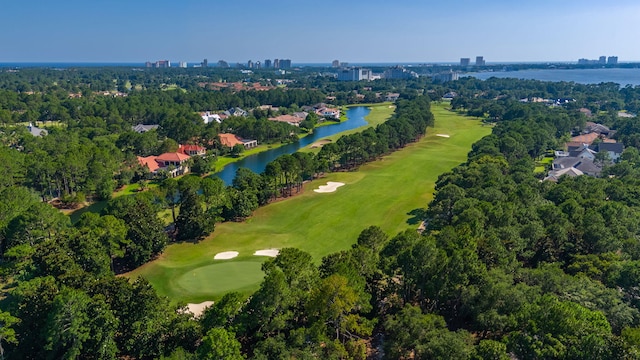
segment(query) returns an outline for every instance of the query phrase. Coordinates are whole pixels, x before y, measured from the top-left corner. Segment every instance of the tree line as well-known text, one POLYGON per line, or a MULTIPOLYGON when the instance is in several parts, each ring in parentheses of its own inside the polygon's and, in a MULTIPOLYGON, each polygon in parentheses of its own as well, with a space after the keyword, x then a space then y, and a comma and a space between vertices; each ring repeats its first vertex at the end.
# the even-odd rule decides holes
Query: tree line
MULTIPOLYGON (((331 254, 315 265, 310 255, 296 249, 282 249, 279 256, 264 263, 265 278, 259 289, 248 298, 238 293, 227 294, 197 319, 159 295, 143 278, 132 282, 113 275, 118 267, 136 266, 158 255, 170 239, 190 241, 212 230, 210 218, 242 218, 231 211, 248 198, 266 202, 276 191, 285 196, 294 190, 303 174, 296 169, 318 155, 289 155, 259 176, 243 168, 228 189, 219 180, 192 176, 165 182, 156 190, 112 199, 101 215, 86 213, 75 224, 18 182, 25 173, 13 172, 0 183, 0 235, 2 239, 2 280, 6 284, 0 317, 0 350, 13 358, 88 358, 113 359, 117 357, 182 359, 219 358, 328 358, 365 359, 370 351, 380 351, 385 358, 484 359, 535 358, 582 359, 636 358, 640 347, 640 315, 637 298, 640 223, 639 150, 630 146, 617 164, 605 168, 603 177, 562 178, 558 183, 540 182, 533 173, 534 159, 542 151, 559 145, 566 130, 583 125, 585 118, 572 109, 552 109, 510 101, 504 111, 521 115, 500 119, 490 135, 474 144, 466 162, 438 178, 434 199, 421 211, 426 229, 421 233, 412 230, 390 236, 374 226, 363 230, 349 250, 331 254), (172 219, 175 226, 168 229, 157 215, 162 208, 172 210, 181 209, 172 219)), ((420 135, 414 124, 429 124, 427 97, 417 97, 415 102, 400 103, 393 119, 369 132, 367 140, 344 140, 322 169, 350 170, 385 143, 401 146, 420 135)), ((483 90, 469 91, 468 98, 481 96, 483 90)), ((305 166, 309 175, 319 167, 305 166)))

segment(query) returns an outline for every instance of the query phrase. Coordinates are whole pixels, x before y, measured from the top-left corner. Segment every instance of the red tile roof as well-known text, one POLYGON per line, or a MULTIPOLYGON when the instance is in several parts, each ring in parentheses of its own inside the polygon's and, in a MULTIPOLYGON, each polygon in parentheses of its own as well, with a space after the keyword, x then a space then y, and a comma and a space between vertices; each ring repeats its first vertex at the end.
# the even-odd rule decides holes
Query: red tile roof
POLYGON ((185 145, 180 145, 178 151, 180 153, 184 154, 189 155, 190 152, 194 152, 198 153, 206 151, 204 147, 196 145, 191 144, 187 144, 185 145))
POLYGON ((138 155, 137 159, 141 166, 146 167, 144 166, 148 167, 148 168, 150 172, 154 172, 159 169, 160 166, 156 160, 157 156, 139 157, 138 155))
POLYGON ((571 142, 578 142, 587 144, 591 145, 595 139, 599 136, 597 133, 590 133, 571 138, 571 142))
POLYGON ((185 161, 190 158, 190 156, 180 153, 176 152, 174 153, 164 153, 156 157, 157 161, 166 162, 176 162, 181 163, 185 161))
POLYGON ((243 144, 239 137, 233 134, 227 133, 219 133, 218 135, 220 139, 221 144, 228 147, 232 147, 238 144, 243 144))

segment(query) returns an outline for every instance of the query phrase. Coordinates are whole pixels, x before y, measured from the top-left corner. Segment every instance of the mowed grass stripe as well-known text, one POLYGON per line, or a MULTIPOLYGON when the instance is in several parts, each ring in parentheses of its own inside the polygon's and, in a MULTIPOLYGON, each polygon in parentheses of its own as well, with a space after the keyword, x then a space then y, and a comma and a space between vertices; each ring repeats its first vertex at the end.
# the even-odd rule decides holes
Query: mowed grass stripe
POLYGON ((248 293, 258 288, 261 276, 255 266, 235 267, 229 272, 227 263, 262 262, 265 258, 251 255, 257 250, 272 248, 296 247, 310 253, 318 263, 324 255, 349 248, 356 240, 359 233, 368 226, 376 225, 392 236, 403 230, 417 228, 417 224, 408 222, 413 216, 409 214, 412 210, 425 208, 431 199, 438 176, 465 161, 472 144, 491 132, 491 128, 482 126, 480 121, 458 115, 445 109, 446 104, 433 104, 432 109, 436 120, 435 127, 428 129, 428 135, 419 141, 378 161, 366 165, 354 172, 332 173, 323 178, 305 184, 303 194, 259 208, 252 217, 243 223, 219 223, 211 236, 197 244, 186 243, 170 245, 161 257, 130 273, 131 277, 142 276, 148 279, 160 293, 176 300, 195 302, 214 300, 231 290, 248 293), (334 193, 317 193, 312 191, 328 181, 346 183, 334 193), (232 260, 214 260, 215 253, 237 250, 241 255, 232 260), (447 134, 450 138, 440 137, 435 134, 447 134), (195 277, 187 281, 183 280, 188 276, 195 277), (248 279, 257 279, 253 285, 248 279))

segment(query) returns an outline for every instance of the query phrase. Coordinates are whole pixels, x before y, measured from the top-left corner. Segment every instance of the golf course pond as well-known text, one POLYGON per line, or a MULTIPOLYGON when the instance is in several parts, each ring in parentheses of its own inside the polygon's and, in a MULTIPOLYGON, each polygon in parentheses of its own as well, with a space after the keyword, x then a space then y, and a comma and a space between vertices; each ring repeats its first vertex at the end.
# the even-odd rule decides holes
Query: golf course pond
POLYGON ((369 107, 360 106, 349 108, 346 112, 347 120, 341 122, 337 124, 319 127, 315 129, 312 133, 300 139, 298 142, 292 143, 246 157, 239 161, 227 165, 219 172, 213 175, 222 179, 227 185, 231 185, 236 173, 237 169, 244 167, 249 169, 258 174, 263 172, 267 164, 282 155, 287 154, 291 154, 304 147, 311 144, 320 139, 346 131, 358 128, 367 125, 365 118, 370 112, 369 107))

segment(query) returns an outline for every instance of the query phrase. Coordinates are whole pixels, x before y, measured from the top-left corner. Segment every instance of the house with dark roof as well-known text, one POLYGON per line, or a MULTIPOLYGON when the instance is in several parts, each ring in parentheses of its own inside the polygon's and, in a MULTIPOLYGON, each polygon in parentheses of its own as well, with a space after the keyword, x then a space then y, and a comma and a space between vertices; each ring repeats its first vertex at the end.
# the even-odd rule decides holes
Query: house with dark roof
POLYGON ((149 131, 158 129, 159 127, 159 125, 151 125, 137 124, 136 126, 132 126, 132 130, 138 133, 144 133, 149 131))
POLYGON ((592 146, 598 152, 607 152, 609 160, 614 163, 618 161, 620 157, 624 150, 624 147, 622 143, 616 143, 602 142, 596 144, 592 146))
POLYGON ((602 167, 589 158, 567 157, 561 157, 555 159, 552 164, 552 171, 548 174, 552 176, 552 172, 572 168, 579 170, 584 174, 592 176, 599 176, 602 170, 602 167))
POLYGON ((598 152, 592 149, 586 144, 582 144, 582 145, 575 147, 570 147, 568 153, 568 157, 579 158, 581 159, 586 158, 592 160, 594 160, 597 153, 598 152))
POLYGON ((248 116, 248 112, 238 107, 233 107, 235 108, 231 108, 223 113, 226 115, 229 116, 244 117, 248 116))
POLYGON ((596 134, 608 136, 611 130, 607 126, 593 122, 586 122, 585 127, 585 132, 588 133, 596 133, 596 134))

